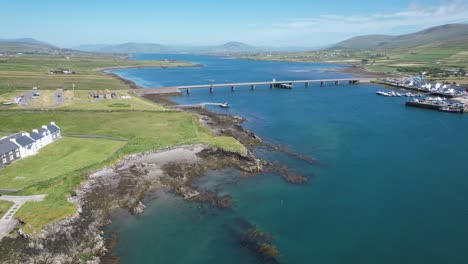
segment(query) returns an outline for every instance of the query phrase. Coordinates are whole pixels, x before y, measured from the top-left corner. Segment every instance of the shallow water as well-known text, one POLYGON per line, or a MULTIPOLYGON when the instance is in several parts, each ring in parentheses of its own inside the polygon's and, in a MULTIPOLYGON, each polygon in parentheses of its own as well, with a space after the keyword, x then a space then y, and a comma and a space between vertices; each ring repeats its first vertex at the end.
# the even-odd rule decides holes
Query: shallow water
MULTIPOLYGON (((170 196, 150 202, 147 212, 139 217, 115 217, 109 229, 119 230, 120 240, 115 251, 124 263, 263 263, 246 249, 241 247, 232 231, 245 220, 272 234, 282 255, 279 260, 283 263, 466 263, 468 251, 468 174, 466 169, 468 142, 466 138, 468 127, 468 116, 404 107, 405 99, 376 96, 375 92, 385 88, 373 85, 314 86, 307 88, 297 84, 293 90, 271 89, 259 86, 254 92, 247 87, 238 87, 234 93, 227 89, 218 89, 211 95, 204 89, 173 98, 178 103, 230 102, 230 109, 211 108, 215 111, 246 117, 248 121, 243 125, 267 141, 287 146, 294 151, 317 159, 321 164, 312 165, 279 153, 257 150, 259 156, 272 161, 277 159, 311 178, 310 184, 299 186, 287 184, 279 176, 267 173, 241 181, 232 181, 239 175, 232 171, 213 172, 198 183, 204 188, 222 186, 223 192, 233 195, 236 206, 231 210, 211 209, 170 196)), ((300 79, 338 78, 351 76, 347 74, 324 72, 324 69, 345 67, 341 65, 251 61, 192 55, 139 55, 137 59, 154 58, 188 60, 206 65, 198 68, 156 69, 126 69, 113 71, 146 87, 155 87, 188 84, 231 82, 300 79)))

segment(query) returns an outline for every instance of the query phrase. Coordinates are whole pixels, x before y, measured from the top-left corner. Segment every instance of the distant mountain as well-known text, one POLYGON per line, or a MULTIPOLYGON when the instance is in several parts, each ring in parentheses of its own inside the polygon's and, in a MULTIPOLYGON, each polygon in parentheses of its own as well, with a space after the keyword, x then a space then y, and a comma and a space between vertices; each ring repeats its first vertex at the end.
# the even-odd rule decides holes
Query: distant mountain
POLYGON ((228 54, 253 53, 275 51, 309 50, 305 48, 284 48, 262 47, 258 47, 239 42, 232 41, 221 45, 201 46, 173 46, 150 43, 128 43, 113 45, 98 44, 86 45, 82 45, 74 48, 77 50, 90 52, 111 53, 123 53, 127 54, 140 53, 190 53, 213 54, 228 54))
POLYGON ((35 53, 42 53, 46 52, 47 53, 52 51, 59 50, 58 48, 50 44, 30 38, 21 38, 17 39, 0 39, 0 53, 5 52, 9 52, 16 53, 14 52, 35 53))
POLYGON ((434 43, 441 43, 449 41, 454 41, 468 39, 468 24, 448 24, 446 25, 438 26, 430 28, 414 33, 396 36, 386 35, 367 35, 354 37, 338 43, 331 47, 333 49, 370 49, 393 48, 405 48, 412 47, 434 43))

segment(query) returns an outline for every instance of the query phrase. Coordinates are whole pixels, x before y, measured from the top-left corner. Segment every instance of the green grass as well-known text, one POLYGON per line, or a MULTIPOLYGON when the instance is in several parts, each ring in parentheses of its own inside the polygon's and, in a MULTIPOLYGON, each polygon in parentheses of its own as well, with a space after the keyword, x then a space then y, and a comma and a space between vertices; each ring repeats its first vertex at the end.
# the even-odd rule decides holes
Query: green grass
MULTIPOLYGON (((382 72, 402 72, 412 74, 417 74, 422 69, 437 69, 437 71, 446 71, 449 69, 468 69, 468 39, 439 43, 435 43, 407 48, 395 48, 368 50, 325 50, 310 52, 259 54, 245 56, 243 58, 259 60, 285 61, 304 62, 321 62, 340 63, 357 64, 373 71, 382 72), (367 63, 362 63, 364 59, 367 63)), ((460 83, 468 83, 468 77, 460 79, 460 83)), ((437 78, 443 80, 439 75, 437 78)))
MULTIPOLYGON (((100 162, 102 157, 93 159, 96 163, 81 169, 74 170, 47 181, 43 181, 27 188, 17 193, 18 195, 49 194, 43 202, 25 204, 15 215, 25 223, 25 232, 37 232, 44 226, 50 223, 73 215, 76 211, 76 206, 67 201, 74 191, 77 185, 84 181, 90 173, 103 167, 114 163, 126 155, 179 145, 200 143, 222 148, 229 151, 236 151, 243 154, 247 153, 247 149, 232 137, 214 137, 208 129, 200 126, 197 115, 174 111, 156 112, 101 112, 27 111, 0 111, 0 120, 2 120, 1 132, 19 131, 24 130, 28 131, 54 120, 61 128, 63 134, 95 135, 124 138, 128 139, 127 144, 117 153, 100 162)), ((30 166, 36 170, 41 170, 41 163, 30 166)), ((16 177, 13 172, 9 177, 16 177)))
POLYGON ((63 97, 65 101, 63 105, 58 108, 62 109, 89 110, 136 110, 159 111, 163 111, 167 110, 167 108, 146 100, 140 97, 136 96, 132 94, 127 90, 121 90, 117 91, 113 90, 111 91, 116 93, 117 97, 113 99, 102 99, 98 100, 88 97, 90 91, 68 91, 64 92, 63 97), (132 98, 123 99, 122 100, 121 96, 129 96, 132 98))
POLYGON ((4 58, 7 62, 0 63, 0 91, 3 89, 29 89, 35 86, 44 89, 56 89, 60 88, 71 89, 74 83, 76 88, 81 90, 110 89, 128 89, 128 87, 117 79, 100 71, 105 68, 124 67, 167 67, 194 66, 190 63, 171 61, 144 61, 130 60, 120 56, 90 56, 81 54, 76 56, 68 55, 69 59, 62 55, 27 55, 11 56, 4 58), (47 72, 58 68, 69 68, 77 73, 68 75, 58 74, 51 75, 47 72))
POLYGON ((14 203, 12 202, 1 200, 0 201, 0 218, 2 218, 7 211, 11 208, 11 205, 12 207, 14 203))
MULTIPOLYGON (((2 125, 0 131, 19 131, 24 130, 28 131, 34 128, 39 127, 43 124, 54 121, 61 127, 64 134, 93 135, 106 136, 129 139, 128 143, 122 150, 124 154, 136 153, 176 145, 209 142, 213 138, 209 130, 200 127, 197 116, 195 115, 175 111, 167 112, 81 112, 43 111, 28 112, 20 111, 4 111, 0 113, 0 120, 2 120, 2 125)), ((216 143, 222 146, 223 139, 216 143)))
POLYGON ((0 170, 0 183, 1 189, 9 189, 13 190, 23 188, 48 179, 62 175, 100 161, 106 158, 126 143, 119 141, 100 139, 63 138, 41 149, 40 154, 21 159, 3 169, 0 170))

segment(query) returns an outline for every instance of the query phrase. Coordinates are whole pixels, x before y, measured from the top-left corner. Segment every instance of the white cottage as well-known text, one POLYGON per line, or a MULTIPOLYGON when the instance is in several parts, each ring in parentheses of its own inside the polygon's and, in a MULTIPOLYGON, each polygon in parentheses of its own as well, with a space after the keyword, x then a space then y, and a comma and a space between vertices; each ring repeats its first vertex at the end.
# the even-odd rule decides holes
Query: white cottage
POLYGON ((29 133, 25 132, 21 132, 12 135, 8 137, 10 141, 17 145, 19 147, 20 153, 22 158, 36 154, 38 150, 35 140, 30 137, 29 133))

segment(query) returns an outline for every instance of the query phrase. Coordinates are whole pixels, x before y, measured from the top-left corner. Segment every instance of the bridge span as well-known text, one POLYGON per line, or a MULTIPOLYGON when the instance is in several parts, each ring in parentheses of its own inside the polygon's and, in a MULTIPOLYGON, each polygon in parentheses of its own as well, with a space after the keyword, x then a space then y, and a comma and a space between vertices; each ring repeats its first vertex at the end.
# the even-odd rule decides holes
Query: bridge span
POLYGON ((180 93, 184 90, 188 95, 192 89, 209 89, 210 92, 213 92, 215 88, 220 88, 231 87, 231 91, 235 91, 236 87, 249 87, 253 90, 255 90, 256 86, 267 85, 271 88, 275 88, 292 89, 295 84, 304 84, 306 87, 313 83, 318 83, 322 86, 328 83, 331 83, 335 85, 344 84, 369 83, 376 80, 376 78, 346 78, 342 79, 301 80, 280 81, 272 80, 273 81, 251 82, 229 83, 223 83, 215 84, 215 83, 196 85, 191 85, 177 86, 167 87, 153 88, 137 89, 133 90, 139 95, 164 94, 176 94, 180 93))

